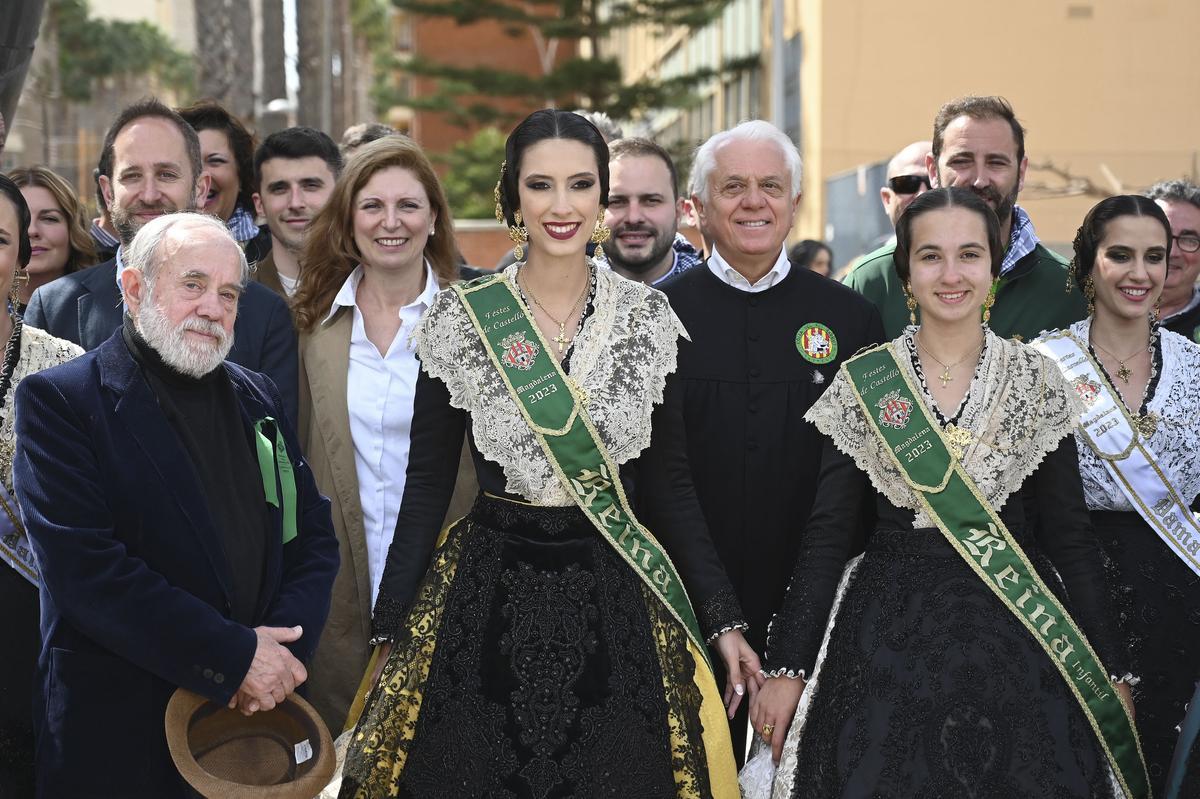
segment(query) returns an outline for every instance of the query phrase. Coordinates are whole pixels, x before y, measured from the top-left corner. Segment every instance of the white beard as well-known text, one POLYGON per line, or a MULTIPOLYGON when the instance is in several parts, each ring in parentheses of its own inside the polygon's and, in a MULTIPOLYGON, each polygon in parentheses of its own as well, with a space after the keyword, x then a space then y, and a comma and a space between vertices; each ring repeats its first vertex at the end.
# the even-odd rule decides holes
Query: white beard
POLYGON ((172 327, 164 312, 154 301, 153 292, 148 290, 136 318, 138 330, 147 343, 158 353, 165 363, 181 373, 194 378, 202 377, 217 368, 226 358, 233 344, 233 333, 227 334, 220 324, 194 316, 184 320, 178 327, 172 327), (186 335, 189 329, 212 335, 218 340, 213 344, 206 344, 195 341, 186 335))

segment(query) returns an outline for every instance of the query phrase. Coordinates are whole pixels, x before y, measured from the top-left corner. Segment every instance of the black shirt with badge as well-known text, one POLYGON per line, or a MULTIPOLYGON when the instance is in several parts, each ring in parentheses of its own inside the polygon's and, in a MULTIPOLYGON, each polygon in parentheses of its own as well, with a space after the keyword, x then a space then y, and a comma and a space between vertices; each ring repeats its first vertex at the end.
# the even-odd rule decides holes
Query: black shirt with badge
POLYGON ((765 291, 750 293, 725 284, 708 267, 691 269, 662 287, 692 340, 680 343, 677 375, 682 389, 669 394, 654 419, 653 436, 684 437, 696 494, 716 547, 750 626, 746 639, 761 653, 770 620, 783 600, 818 483, 823 444, 821 434, 802 417, 834 377, 841 363, 863 348, 883 341, 883 327, 877 308, 853 290, 806 269, 792 268, 782 280, 765 291))

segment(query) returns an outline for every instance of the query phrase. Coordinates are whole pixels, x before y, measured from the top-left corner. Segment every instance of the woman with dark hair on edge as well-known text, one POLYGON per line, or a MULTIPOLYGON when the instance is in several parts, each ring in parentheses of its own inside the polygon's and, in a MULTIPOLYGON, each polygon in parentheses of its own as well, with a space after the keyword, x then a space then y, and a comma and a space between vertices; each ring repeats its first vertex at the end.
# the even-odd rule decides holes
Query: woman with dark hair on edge
POLYGON ((897 224, 896 268, 907 294, 912 324, 895 341, 851 358, 807 416, 827 438, 820 486, 785 602, 772 623, 763 667, 789 673, 768 679, 751 705, 752 728, 773 730, 770 742, 778 765, 773 797, 885 796, 1074 797, 1147 796, 1146 773, 1134 730, 1128 680, 1128 654, 1111 618, 1101 559, 1087 513, 1072 430, 1077 417, 1076 393, 1050 361, 1030 346, 996 336, 987 326, 1003 253, 998 222, 992 209, 969 189, 929 190, 910 205, 897 224), (847 564, 854 543, 866 537, 865 552, 847 564))
POLYGON ((574 113, 548 109, 532 113, 509 136, 496 194, 497 209, 520 253, 515 265, 440 293, 414 333, 420 364, 407 483, 373 618, 377 653, 368 695, 349 742, 340 796, 362 799, 385 797, 738 797, 733 754, 707 647, 733 674, 724 695, 731 710, 754 685, 760 663, 741 635, 742 614, 695 505, 683 451, 651 439, 651 411, 670 390, 681 327, 662 294, 595 265, 585 247, 607 237, 601 218, 608 191, 608 149, 594 125, 574 113), (460 441, 467 429, 481 491, 470 513, 438 534, 455 482, 460 441), (678 509, 668 529, 645 530, 633 510, 650 502, 678 509))
POLYGON ((33 675, 40 649, 38 568, 29 545, 13 493, 12 466, 15 443, 13 396, 17 385, 25 376, 68 361, 84 351, 76 345, 23 324, 16 311, 22 282, 31 259, 30 212, 20 188, 8 177, 0 175, 0 297, 7 298, 7 311, 0 313, 0 341, 6 342, 0 374, 0 607, 4 607, 5 621, 4 655, 0 660, 0 796, 33 796, 34 788, 33 675))
POLYGON ((788 258, 793 266, 810 270, 827 277, 832 276, 833 264, 833 254, 831 248, 822 241, 807 239, 794 244, 788 251, 788 258))
POLYGON ((200 140, 203 171, 210 176, 210 189, 199 210, 225 221, 232 235, 241 244, 249 262, 253 264, 267 255, 272 247, 269 231, 258 228, 253 200, 255 182, 253 160, 256 144, 254 136, 231 112, 214 100, 202 100, 177 111, 196 130, 200 140))
MULTIPOLYGON (((1088 213, 1075 238, 1071 280, 1089 300, 1090 316, 1067 329, 1045 335, 1034 344, 1056 362, 1082 402, 1075 435, 1085 498, 1100 545, 1105 551, 1114 611, 1130 654, 1129 670, 1137 682, 1133 692, 1139 730, 1154 795, 1162 796, 1177 737, 1176 725, 1183 719, 1200 657, 1200 526, 1191 510, 1200 492, 1200 413, 1200 346, 1158 325, 1158 305, 1167 276, 1173 231, 1164 210, 1152 199, 1127 194, 1104 199, 1088 213)), ((1185 796, 1198 797, 1195 786, 1185 796)))

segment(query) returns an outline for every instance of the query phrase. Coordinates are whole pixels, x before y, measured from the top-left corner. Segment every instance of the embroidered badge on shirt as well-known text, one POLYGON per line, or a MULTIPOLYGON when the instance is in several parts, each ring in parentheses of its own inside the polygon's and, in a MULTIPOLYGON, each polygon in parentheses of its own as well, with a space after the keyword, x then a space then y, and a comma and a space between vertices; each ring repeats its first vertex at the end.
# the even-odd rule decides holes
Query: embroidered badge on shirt
POLYGON ((838 350, 836 337, 828 327, 819 323, 809 323, 800 328, 796 335, 796 346, 801 355, 811 363, 823 364, 835 359, 838 350))
POLYGON ((531 369, 540 350, 537 344, 526 340, 524 333, 517 332, 503 339, 500 344, 505 348, 502 357, 502 361, 507 367, 527 371, 531 369))
POLYGON ((898 390, 893 390, 877 401, 877 407, 881 410, 878 417, 881 424, 900 430, 904 429, 909 422, 913 407, 912 402, 900 395, 898 390))

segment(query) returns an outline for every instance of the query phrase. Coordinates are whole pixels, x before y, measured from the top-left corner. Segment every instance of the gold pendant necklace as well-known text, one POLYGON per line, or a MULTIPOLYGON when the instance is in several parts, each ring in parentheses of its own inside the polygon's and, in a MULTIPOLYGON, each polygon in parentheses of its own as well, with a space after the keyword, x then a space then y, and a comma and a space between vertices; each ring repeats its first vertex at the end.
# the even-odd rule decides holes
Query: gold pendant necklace
POLYGON ((1090 343, 1112 358, 1118 361, 1119 368, 1116 376, 1128 385, 1132 372, 1124 361, 1130 360, 1143 352, 1149 352, 1149 346, 1141 347, 1130 355, 1123 358, 1116 356, 1093 339, 1090 343))
POLYGON ((569 340, 565 334, 566 323, 576 311, 582 301, 586 298, 591 284, 590 269, 587 274, 582 292, 570 308, 564 320, 560 321, 553 316, 540 302, 526 284, 524 288, 525 293, 533 302, 558 328, 558 334, 550 340, 556 344, 560 356, 564 353, 566 345, 573 341, 573 337, 569 340))
POLYGON ((945 389, 953 379, 951 369, 962 364, 982 349, 983 344, 958 361, 952 364, 946 364, 931 353, 922 343, 918 332, 914 335, 914 339, 921 350, 937 363, 943 367, 942 372, 937 376, 945 389))

